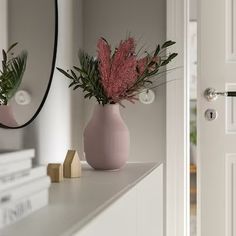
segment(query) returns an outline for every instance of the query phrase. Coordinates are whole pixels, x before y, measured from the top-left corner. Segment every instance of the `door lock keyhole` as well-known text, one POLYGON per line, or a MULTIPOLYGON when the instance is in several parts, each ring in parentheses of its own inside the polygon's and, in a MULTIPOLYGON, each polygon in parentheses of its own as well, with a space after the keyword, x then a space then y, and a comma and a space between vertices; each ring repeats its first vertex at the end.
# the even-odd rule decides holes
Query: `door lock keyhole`
POLYGON ((217 115, 217 111, 213 109, 207 109, 205 112, 205 116, 206 120, 211 121, 216 119, 218 114, 217 115))
POLYGON ((213 112, 211 110, 210 115, 211 120, 213 117, 213 112))

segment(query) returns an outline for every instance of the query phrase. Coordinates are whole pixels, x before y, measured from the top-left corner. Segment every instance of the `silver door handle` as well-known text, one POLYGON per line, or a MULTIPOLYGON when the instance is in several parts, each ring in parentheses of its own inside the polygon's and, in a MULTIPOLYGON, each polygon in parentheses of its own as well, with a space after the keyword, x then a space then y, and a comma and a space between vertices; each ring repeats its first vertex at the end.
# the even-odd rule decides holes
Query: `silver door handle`
POLYGON ((209 101, 213 101, 217 99, 219 95, 220 96, 231 97, 236 97, 236 91, 230 91, 220 92, 216 90, 213 88, 207 88, 204 93, 204 97, 209 101))

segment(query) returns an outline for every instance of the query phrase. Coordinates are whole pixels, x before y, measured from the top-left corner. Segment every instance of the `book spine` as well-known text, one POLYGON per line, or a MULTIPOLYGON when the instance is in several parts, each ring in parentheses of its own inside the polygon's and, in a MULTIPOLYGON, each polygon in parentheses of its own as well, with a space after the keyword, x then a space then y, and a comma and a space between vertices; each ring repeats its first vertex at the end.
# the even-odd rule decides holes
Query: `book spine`
POLYGON ((17 201, 17 200, 29 195, 33 194, 42 190, 43 189, 48 188, 50 185, 50 178, 47 176, 40 178, 33 181, 27 182, 29 183, 22 184, 16 187, 3 192, 0 192, 0 207, 5 205, 12 201, 17 201))
POLYGON ((40 178, 46 176, 46 167, 44 166, 40 166, 38 167, 32 168, 32 169, 16 173, 17 174, 12 174, 12 175, 1 178, 0 179, 0 192, 6 191, 9 189, 22 184, 27 183, 27 182, 37 180, 35 179, 40 178))
POLYGON ((15 173, 21 171, 29 169, 32 167, 32 161, 33 160, 29 159, 27 160, 26 160, 10 164, 0 165, 0 178, 1 178, 7 175, 15 173))
POLYGON ((2 153, 0 150, 0 165, 4 164, 8 164, 27 159, 31 159, 35 157, 35 150, 33 149, 25 149, 27 150, 23 150, 7 151, 2 153))
POLYGON ((47 205, 48 203, 48 189, 44 189, 44 190, 34 194, 30 196, 28 196, 22 199, 8 204, 2 207, 0 207, 0 228, 2 228, 15 222, 27 216, 37 210, 47 205))
POLYGON ((26 170, 24 170, 14 173, 10 174, 0 177, 0 186, 6 184, 10 182, 14 182, 16 180, 20 178, 23 178, 30 175, 30 169, 26 170))

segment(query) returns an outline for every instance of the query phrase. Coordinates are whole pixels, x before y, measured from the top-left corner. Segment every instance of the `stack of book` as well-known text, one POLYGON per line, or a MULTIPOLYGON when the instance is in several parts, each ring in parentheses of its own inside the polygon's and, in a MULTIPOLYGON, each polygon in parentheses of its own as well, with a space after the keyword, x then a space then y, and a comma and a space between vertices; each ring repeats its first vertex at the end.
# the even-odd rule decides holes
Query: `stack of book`
POLYGON ((28 150, 12 151, 8 151, 0 152, 0 229, 23 218, 33 212, 39 209, 48 204, 48 191, 50 184, 50 179, 47 175, 45 166, 32 167, 32 160, 35 155, 34 149, 26 149, 28 150))

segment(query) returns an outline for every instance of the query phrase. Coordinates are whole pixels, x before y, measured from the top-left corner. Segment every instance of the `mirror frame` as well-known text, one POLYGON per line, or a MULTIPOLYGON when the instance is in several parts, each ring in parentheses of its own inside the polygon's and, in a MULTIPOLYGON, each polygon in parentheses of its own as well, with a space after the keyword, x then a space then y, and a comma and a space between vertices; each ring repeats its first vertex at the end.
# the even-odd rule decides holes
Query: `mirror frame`
POLYGON ((11 129, 18 129, 23 128, 27 126, 35 120, 35 119, 39 114, 41 110, 44 105, 51 87, 51 85, 54 73, 56 61, 57 52, 58 38, 58 1, 56 0, 54 0, 55 10, 55 26, 54 43, 53 54, 51 70, 48 84, 44 95, 42 101, 39 106, 34 115, 25 123, 16 127, 12 127, 4 125, 5 124, 0 123, 0 128, 11 129))

